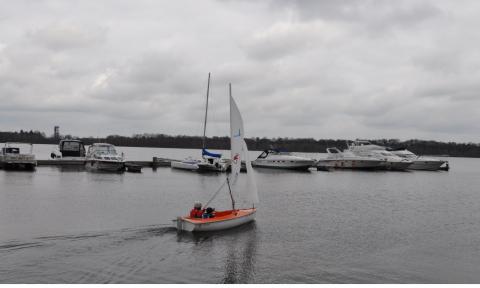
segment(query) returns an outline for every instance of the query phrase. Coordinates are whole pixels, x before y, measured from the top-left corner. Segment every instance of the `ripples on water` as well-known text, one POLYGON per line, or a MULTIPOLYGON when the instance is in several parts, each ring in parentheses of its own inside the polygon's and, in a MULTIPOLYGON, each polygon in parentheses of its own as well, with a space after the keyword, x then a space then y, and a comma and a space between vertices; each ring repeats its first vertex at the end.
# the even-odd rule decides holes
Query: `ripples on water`
POLYGON ((136 229, 126 229, 101 233, 38 237, 29 242, 11 241, 3 243, 0 247, 0 256, 2 260, 0 274, 3 283, 173 283, 248 283, 254 279, 254 267, 256 243, 255 234, 255 222, 232 230, 221 233, 198 234, 184 233, 177 233, 176 228, 155 226, 136 229))
MULTIPOLYGON (((33 173, 0 171, 0 283, 358 283, 474 283, 480 281, 480 201, 478 169, 479 159, 450 159, 452 170, 448 172, 363 172, 345 171, 301 173, 256 169, 261 201, 256 222, 222 233, 199 234, 177 233, 169 222, 180 213, 187 213, 194 201, 207 199, 224 178, 217 175, 203 175, 161 167, 156 172, 146 168, 141 174, 120 174, 88 173, 80 169, 60 169, 53 167, 40 167, 33 173)), ((214 203, 215 207, 228 207, 229 200, 226 194, 214 203)))

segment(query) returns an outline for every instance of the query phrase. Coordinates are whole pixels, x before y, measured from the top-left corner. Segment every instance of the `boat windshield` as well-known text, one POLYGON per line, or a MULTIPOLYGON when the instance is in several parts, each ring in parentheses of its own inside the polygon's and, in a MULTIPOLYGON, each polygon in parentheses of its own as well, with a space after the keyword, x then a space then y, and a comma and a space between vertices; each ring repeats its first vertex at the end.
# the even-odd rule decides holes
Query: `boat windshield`
POLYGON ((114 146, 108 145, 98 145, 100 146, 95 146, 94 150, 96 154, 116 154, 116 150, 115 150, 114 146))
POLYGON ((15 147, 6 147, 2 148, 3 155, 4 154, 20 154, 20 149, 15 147))
POLYGON ((81 146, 79 142, 75 142, 67 141, 62 143, 62 150, 67 151, 79 151, 81 146))

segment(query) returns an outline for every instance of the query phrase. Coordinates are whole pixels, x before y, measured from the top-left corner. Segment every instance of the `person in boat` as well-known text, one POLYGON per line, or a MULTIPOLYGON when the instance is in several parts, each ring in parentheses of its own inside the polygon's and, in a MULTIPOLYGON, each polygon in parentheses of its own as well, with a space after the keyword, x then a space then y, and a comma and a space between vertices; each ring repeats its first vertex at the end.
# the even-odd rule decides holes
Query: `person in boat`
POLYGON ((200 202, 196 202, 194 205, 194 207, 190 212, 190 218, 202 218, 203 214, 204 214, 204 210, 202 210, 202 204, 200 202))
POLYGON ((210 207, 207 207, 204 212, 202 218, 213 218, 215 215, 215 209, 210 207))

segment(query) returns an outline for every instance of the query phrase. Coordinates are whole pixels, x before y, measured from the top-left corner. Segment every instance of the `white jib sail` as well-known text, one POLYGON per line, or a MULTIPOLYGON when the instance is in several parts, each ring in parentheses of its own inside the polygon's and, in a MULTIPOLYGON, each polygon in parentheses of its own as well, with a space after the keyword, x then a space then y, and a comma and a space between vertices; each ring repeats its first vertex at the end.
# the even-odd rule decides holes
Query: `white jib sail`
POLYGON ((231 177, 233 185, 236 181, 240 172, 241 166, 241 162, 245 160, 247 171, 247 191, 241 193, 246 197, 248 202, 255 204, 259 202, 258 197, 258 193, 254 176, 254 173, 249 158, 247 145, 244 140, 244 130, 242 117, 234 99, 231 94, 231 85, 230 88, 230 115, 231 149, 231 177))

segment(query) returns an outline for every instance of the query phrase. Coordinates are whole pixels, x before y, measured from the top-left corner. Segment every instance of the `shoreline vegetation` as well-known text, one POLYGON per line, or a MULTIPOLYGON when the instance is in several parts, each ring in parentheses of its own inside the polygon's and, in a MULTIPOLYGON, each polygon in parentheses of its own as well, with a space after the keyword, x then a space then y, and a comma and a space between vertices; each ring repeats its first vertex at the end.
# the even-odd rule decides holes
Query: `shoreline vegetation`
MULTIPOLYGON (((106 142, 116 146, 170 148, 199 149, 202 147, 202 136, 197 136, 154 134, 137 134, 130 136, 110 135, 104 138, 98 137, 73 137, 70 135, 65 135, 58 138, 46 136, 45 133, 38 131, 25 131, 21 130, 18 132, 0 132, 0 143, 9 142, 23 142, 35 144, 58 144, 60 139, 69 138, 79 139, 83 141, 85 145, 89 145, 93 143, 106 142)), ((421 140, 415 139, 403 141, 396 139, 378 139, 376 140, 370 140, 372 143, 393 148, 405 148, 418 155, 431 155, 457 157, 480 157, 480 143, 467 143, 443 142, 428 140, 421 140)), ((325 153, 327 147, 336 147, 340 149, 346 149, 346 140, 336 139, 290 138, 255 138, 245 138, 249 150, 259 151, 271 148, 276 148, 294 152, 302 152, 325 153)), ((226 136, 221 137, 208 137, 206 140, 207 147, 214 150, 226 150, 230 149, 230 138, 226 136)))

